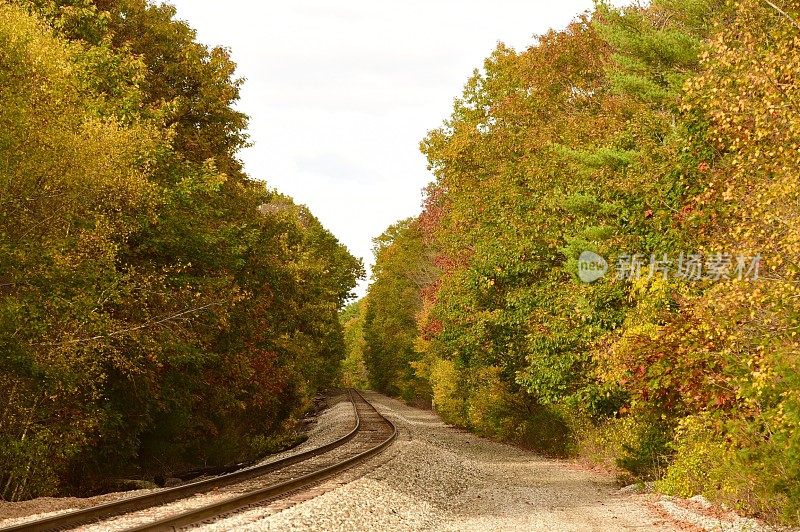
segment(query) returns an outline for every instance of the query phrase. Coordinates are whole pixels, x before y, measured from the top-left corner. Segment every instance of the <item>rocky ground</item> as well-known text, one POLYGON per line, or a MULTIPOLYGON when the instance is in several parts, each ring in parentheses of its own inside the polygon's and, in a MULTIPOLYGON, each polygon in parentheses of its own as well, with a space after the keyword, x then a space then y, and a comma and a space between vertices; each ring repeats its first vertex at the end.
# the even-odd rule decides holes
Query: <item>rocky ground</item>
MULTIPOLYGON (((544 458, 518 448, 484 439, 446 425, 432 412, 414 408, 377 394, 367 394, 367 398, 398 426, 400 436, 394 445, 376 459, 312 488, 198 527, 207 530, 307 530, 342 531, 387 530, 483 531, 494 530, 632 530, 766 530, 759 523, 717 510, 701 498, 684 500, 617 489, 610 474, 589 469, 574 462, 544 458)), ((324 412, 311 428, 308 441, 294 452, 332 440, 352 429, 352 406, 342 401, 324 412)), ((27 507, 25 514, 32 518, 31 507, 47 513, 78 506, 71 499, 47 500, 0 506, 0 517, 16 517, 5 512, 27 507)), ((139 524, 132 515, 115 520, 113 529, 139 524)), ((193 505, 216 495, 211 492, 177 504, 193 505)), ((17 520, 0 521, 0 528, 17 520)))
POLYGON ((702 499, 686 501, 619 490, 610 475, 582 467, 575 463, 544 458, 512 446, 496 443, 447 426, 434 413, 409 407, 397 401, 375 394, 366 397, 399 426, 400 438, 388 451, 372 462, 303 494, 244 512, 202 527, 206 530, 422 530, 463 531, 512 530, 708 530, 761 530, 757 522, 712 510, 702 499))

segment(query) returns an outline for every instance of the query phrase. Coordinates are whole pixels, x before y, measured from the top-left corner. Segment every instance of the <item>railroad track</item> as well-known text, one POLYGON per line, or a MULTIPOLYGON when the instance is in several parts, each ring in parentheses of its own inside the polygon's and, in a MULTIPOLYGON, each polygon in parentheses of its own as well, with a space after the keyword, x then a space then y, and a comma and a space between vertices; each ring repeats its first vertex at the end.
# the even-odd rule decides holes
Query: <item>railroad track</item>
POLYGON ((205 521, 274 499, 316 483, 352 467, 379 453, 391 444, 397 435, 396 427, 382 415, 358 391, 352 390, 348 393, 355 412, 355 425, 348 434, 328 444, 277 461, 213 478, 123 500, 0 529, 0 532, 9 532, 61 530, 97 523, 115 517, 129 514, 137 520, 127 531, 152 531, 171 530, 205 521), (169 505, 197 494, 212 492, 218 500, 208 504, 199 503, 190 509, 170 510, 169 505), (136 513, 147 510, 150 514, 139 517, 136 513))

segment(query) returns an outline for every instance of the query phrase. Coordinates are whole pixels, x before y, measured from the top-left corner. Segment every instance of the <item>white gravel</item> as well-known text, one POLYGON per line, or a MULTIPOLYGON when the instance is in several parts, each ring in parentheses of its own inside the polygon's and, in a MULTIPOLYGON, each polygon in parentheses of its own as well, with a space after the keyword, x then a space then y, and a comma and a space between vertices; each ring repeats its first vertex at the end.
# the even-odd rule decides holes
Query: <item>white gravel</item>
POLYGON ((344 436, 355 427, 355 415, 353 406, 346 395, 342 394, 337 402, 331 401, 331 406, 327 408, 317 417, 307 433, 307 440, 291 449, 284 452, 275 454, 262 461, 258 465, 269 463, 324 445, 344 436))
MULTIPOLYGON (((733 512, 720 509, 701 496, 695 496, 688 500, 669 496, 661 496, 655 505, 672 518, 690 527, 698 529, 719 532, 736 532, 745 531, 752 532, 773 531, 779 529, 767 526, 754 519, 742 517, 733 512)), ((791 530, 786 527, 781 530, 791 530)))
POLYGON ((544 458, 512 446, 496 443, 448 426, 433 413, 409 407, 397 401, 375 394, 366 397, 399 427, 400 437, 392 447, 376 459, 304 493, 242 512, 200 527, 205 531, 240 530, 307 530, 342 531, 387 530, 484 531, 494 530, 603 531, 638 529, 651 530, 753 530, 754 521, 730 519, 687 519, 685 507, 678 516, 663 504, 666 499, 654 495, 619 492, 608 474, 590 470, 573 462, 544 458))
MULTIPOLYGON (((399 402, 374 393, 366 397, 399 427, 398 441, 384 453, 366 463, 318 485, 278 500, 197 527, 206 531, 253 530, 337 531, 390 530, 477 531, 508 530, 555 531, 676 530, 755 531, 770 530, 758 522, 716 509, 701 497, 685 500, 616 488, 610 475, 589 469, 571 461, 547 459, 515 447, 486 440, 445 424, 432 412, 409 407, 399 402)), ((333 440, 350 431, 353 421, 352 405, 341 401, 325 411, 311 429, 307 443, 267 460, 271 461, 333 440)), ((144 522, 164 513, 163 508, 133 514, 85 530, 117 530, 144 522)), ((228 495, 214 491, 169 505, 170 513, 194 507, 228 495)), ((51 504, 41 511, 58 511, 64 506, 51 504)), ((15 521, 0 521, 0 528, 15 521)))

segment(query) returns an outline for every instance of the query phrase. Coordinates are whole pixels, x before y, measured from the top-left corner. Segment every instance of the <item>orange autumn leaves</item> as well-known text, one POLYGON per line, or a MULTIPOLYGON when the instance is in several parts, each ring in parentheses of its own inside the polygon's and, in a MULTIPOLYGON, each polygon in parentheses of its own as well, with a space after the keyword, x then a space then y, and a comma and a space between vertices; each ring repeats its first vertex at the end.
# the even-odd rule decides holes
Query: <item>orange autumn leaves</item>
MULTIPOLYGON (((368 364, 370 372, 388 380, 399 394, 427 399, 449 420, 482 433, 507 438, 550 451, 579 453, 605 446, 605 456, 640 478, 660 479, 660 489, 684 495, 701 494, 777 522, 800 523, 800 437, 800 385, 798 272, 800 164, 798 89, 800 31, 794 23, 800 10, 796 2, 662 0, 620 11, 603 4, 562 31, 545 34, 528 50, 516 52, 500 45, 468 83, 449 120, 421 143, 436 178, 419 221, 424 247, 391 235, 381 248, 406 257, 404 268, 382 271, 384 288, 421 270, 437 272, 414 296, 415 305, 404 309, 407 327, 402 361, 386 352, 382 365, 368 364), (609 277, 588 286, 575 276, 577 258, 585 249, 608 258, 628 252, 654 256, 721 252, 764 257, 759 280, 720 279, 693 283, 681 278, 620 280, 609 277), (393 364, 410 365, 401 381, 380 372, 393 364)), ((387 311, 400 294, 389 291, 379 298, 368 295, 366 302, 377 313, 387 311)))

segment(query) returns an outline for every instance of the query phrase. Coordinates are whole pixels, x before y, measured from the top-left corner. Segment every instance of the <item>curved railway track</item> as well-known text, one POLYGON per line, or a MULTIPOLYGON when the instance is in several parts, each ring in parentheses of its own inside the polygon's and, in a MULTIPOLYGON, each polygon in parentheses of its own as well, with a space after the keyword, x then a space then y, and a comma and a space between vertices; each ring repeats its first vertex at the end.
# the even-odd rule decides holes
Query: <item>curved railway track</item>
POLYGON ((395 425, 383 416, 358 391, 352 390, 348 393, 355 412, 355 425, 348 434, 330 443, 280 460, 228 474, 148 494, 0 529, 1 532, 64 530, 83 525, 97 524, 111 518, 143 511, 154 512, 157 515, 142 515, 128 531, 170 530, 204 521, 273 499, 316 483, 352 467, 382 451, 393 442, 397 434, 395 425), (221 500, 208 504, 201 504, 189 510, 170 510, 169 505, 178 501, 184 501, 195 494, 212 492, 221 500))

